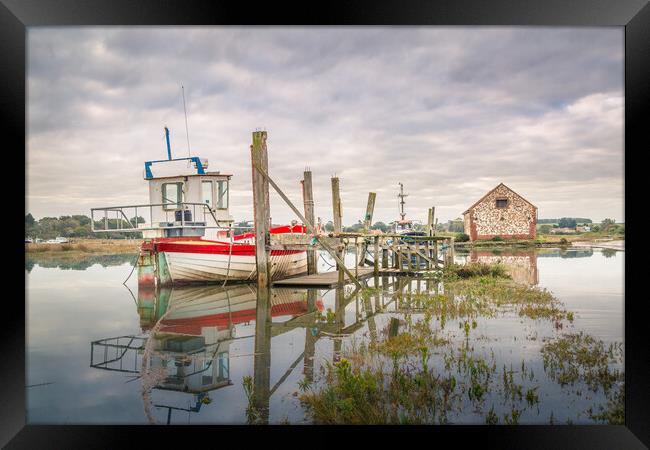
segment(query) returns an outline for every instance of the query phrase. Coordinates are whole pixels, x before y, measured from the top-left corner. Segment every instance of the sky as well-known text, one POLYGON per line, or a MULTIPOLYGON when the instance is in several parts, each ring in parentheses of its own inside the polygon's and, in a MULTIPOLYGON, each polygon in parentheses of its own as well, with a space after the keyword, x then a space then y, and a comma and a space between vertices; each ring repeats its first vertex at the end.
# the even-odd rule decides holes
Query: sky
MULTIPOLYGON (((90 214, 90 208, 148 203, 148 184, 143 178, 143 161, 167 158, 163 126, 169 126, 174 157, 189 155, 181 86, 184 85, 191 155, 209 159, 209 169, 231 174, 230 211, 236 221, 252 219, 250 148, 253 130, 268 131, 269 174, 301 210, 300 180, 306 167, 312 169, 316 217, 332 220, 331 176, 340 177, 344 225, 351 225, 364 217, 368 192, 377 192, 374 221, 390 222, 398 218, 398 182, 405 184, 407 218, 426 222, 428 208, 434 205, 439 223, 454 219, 501 181, 538 207, 538 218, 580 217, 624 221, 624 28, 489 27, 35 27, 28 29, 26 211, 35 217, 90 214)), ((271 192, 271 216, 274 223, 286 223, 296 217, 275 192, 271 192)))

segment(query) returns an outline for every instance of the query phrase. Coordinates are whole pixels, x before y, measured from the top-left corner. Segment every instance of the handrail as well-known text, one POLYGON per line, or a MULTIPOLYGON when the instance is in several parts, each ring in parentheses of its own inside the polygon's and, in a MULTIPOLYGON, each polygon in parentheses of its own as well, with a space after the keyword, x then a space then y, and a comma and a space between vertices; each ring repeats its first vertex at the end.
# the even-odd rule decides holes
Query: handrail
POLYGON ((138 232, 148 230, 155 230, 177 228, 229 229, 251 229, 251 227, 231 227, 233 219, 217 219, 214 210, 206 203, 183 202, 171 203, 142 204, 91 208, 91 231, 96 232, 138 232), (186 221, 184 212, 180 215, 180 221, 169 220, 169 212, 190 211, 190 207, 192 212, 192 220, 186 221), (166 206, 170 209, 164 209, 165 221, 159 221, 154 225, 153 216, 155 207, 161 208, 166 206), (138 210, 149 210, 149 221, 143 219, 143 223, 138 223, 138 210), (124 210, 133 209, 133 216, 130 220, 124 210), (211 217, 217 225, 208 225, 207 217, 211 217), (93 214, 100 213, 102 217, 97 222, 93 214), (115 213, 115 218, 109 218, 109 213, 115 213), (115 228, 110 228, 109 224, 114 224, 115 228), (197 207, 199 207, 199 216, 197 216, 197 207), (203 217, 199 217, 202 211, 203 217), (147 226, 138 226, 142 224, 147 226))

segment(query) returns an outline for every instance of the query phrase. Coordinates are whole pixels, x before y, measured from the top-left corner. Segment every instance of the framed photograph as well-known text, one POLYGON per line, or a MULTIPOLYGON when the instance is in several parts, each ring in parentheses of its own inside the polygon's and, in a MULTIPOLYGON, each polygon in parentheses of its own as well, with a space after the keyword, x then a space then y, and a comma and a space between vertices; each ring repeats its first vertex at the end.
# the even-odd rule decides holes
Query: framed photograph
MULTIPOLYGON (((24 147, 25 243, 20 250, 25 262, 24 304, 8 296, 3 340, 2 445, 8 448, 131 446, 134 436, 166 442, 178 429, 196 439, 213 439, 214 434, 321 433, 324 438, 342 430, 400 439, 417 432, 421 439, 474 440, 500 448, 648 448, 648 359, 643 294, 630 287, 643 279, 642 264, 627 261, 626 235, 641 236, 637 197, 646 190, 629 169, 644 168, 638 155, 647 148, 649 9, 646 1, 514 2, 505 1, 437 3, 355 2, 282 13, 272 5, 235 7, 226 3, 3 1, 0 5, 0 53, 3 61, 1 105, 7 156, 18 159, 24 147)), ((8 207, 5 216, 20 220, 8 207)))

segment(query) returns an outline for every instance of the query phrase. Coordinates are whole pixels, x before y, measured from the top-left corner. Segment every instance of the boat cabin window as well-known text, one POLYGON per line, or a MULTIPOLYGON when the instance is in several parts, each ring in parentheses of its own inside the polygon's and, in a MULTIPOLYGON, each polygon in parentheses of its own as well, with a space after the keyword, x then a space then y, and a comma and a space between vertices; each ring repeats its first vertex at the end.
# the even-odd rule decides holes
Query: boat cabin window
POLYGON ((202 187, 202 203, 206 204, 209 206, 213 206, 213 185, 212 181, 207 181, 203 180, 201 185, 202 187))
POLYGON ((180 203, 182 202, 182 189, 183 183, 164 183, 162 186, 162 197, 164 206, 164 209, 168 210, 177 209, 181 207, 180 203))
POLYGON ((216 208, 221 209, 228 209, 228 180, 221 180, 217 182, 218 188, 217 197, 217 201, 216 208))

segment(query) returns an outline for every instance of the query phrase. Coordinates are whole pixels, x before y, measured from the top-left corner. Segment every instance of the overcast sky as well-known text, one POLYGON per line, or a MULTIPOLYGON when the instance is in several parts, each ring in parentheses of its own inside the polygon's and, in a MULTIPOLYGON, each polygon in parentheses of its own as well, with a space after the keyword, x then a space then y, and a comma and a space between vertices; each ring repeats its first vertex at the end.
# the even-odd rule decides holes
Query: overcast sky
MULTIPOLYGON (((306 166, 313 170, 316 215, 331 220, 330 176, 339 175, 345 226, 363 218, 369 190, 378 193, 374 219, 388 222, 398 218, 398 181, 405 184, 407 217, 426 221, 427 208, 434 205, 440 222, 455 218, 501 181, 538 207, 539 218, 576 217, 623 219, 624 28, 444 27, 262 27, 64 27, 28 29, 28 84, 27 211, 37 217, 90 213, 91 207, 149 203, 147 183, 143 178, 143 161, 166 158, 163 126, 171 128, 172 153, 179 158, 188 154, 181 89, 185 85, 191 153, 209 160, 209 169, 234 174, 231 184, 231 212, 236 220, 252 219, 250 152, 251 132, 260 128, 268 131, 269 173, 295 203, 302 205, 299 181, 306 166)), ((295 217, 272 191, 271 213, 274 223, 286 222, 295 217)))

